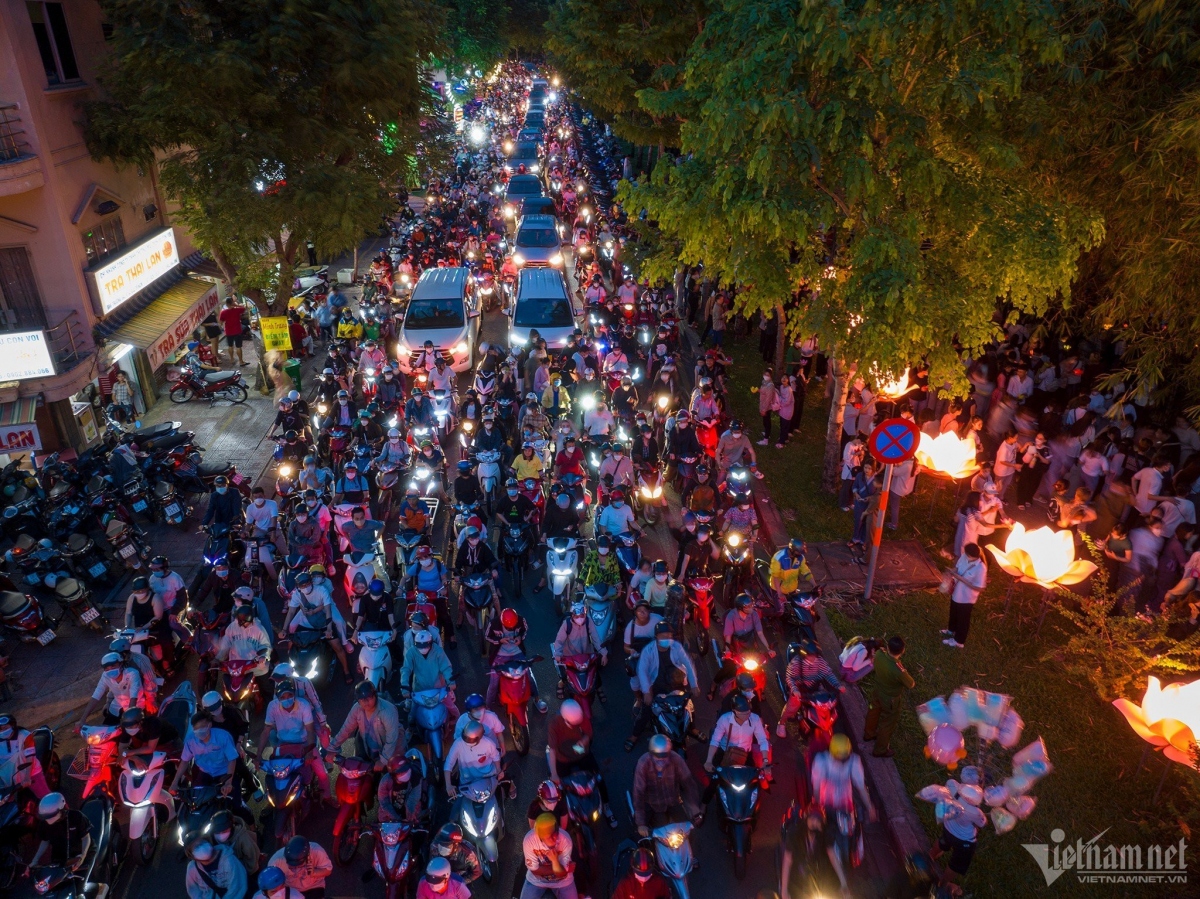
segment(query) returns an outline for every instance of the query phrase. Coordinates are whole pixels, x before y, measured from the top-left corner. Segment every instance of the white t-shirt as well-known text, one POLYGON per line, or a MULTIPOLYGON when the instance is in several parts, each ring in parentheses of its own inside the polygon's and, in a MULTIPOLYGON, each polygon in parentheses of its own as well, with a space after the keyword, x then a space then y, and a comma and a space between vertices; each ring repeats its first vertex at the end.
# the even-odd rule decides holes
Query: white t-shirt
POLYGON ((279 511, 275 500, 266 500, 261 507, 252 501, 245 511, 245 520, 257 530, 266 531, 278 519, 279 511))
POLYGON ((1148 515, 1155 507, 1156 501, 1150 499, 1150 495, 1157 495, 1161 489, 1163 481, 1163 473, 1153 466, 1147 466, 1136 473, 1131 480, 1135 491, 1134 506, 1142 515, 1148 515))
POLYGON ((952 601, 965 604, 973 604, 977 601, 979 594, 986 585, 987 574, 986 565, 981 556, 978 560, 972 560, 964 553, 959 558, 955 567, 956 573, 967 580, 967 584, 955 580, 952 594, 952 601))
POLYGON ((284 709, 280 701, 276 699, 271 701, 266 710, 265 723, 275 729, 277 740, 282 744, 300 744, 304 742, 307 727, 312 726, 314 721, 312 706, 304 699, 297 697, 292 710, 284 709))

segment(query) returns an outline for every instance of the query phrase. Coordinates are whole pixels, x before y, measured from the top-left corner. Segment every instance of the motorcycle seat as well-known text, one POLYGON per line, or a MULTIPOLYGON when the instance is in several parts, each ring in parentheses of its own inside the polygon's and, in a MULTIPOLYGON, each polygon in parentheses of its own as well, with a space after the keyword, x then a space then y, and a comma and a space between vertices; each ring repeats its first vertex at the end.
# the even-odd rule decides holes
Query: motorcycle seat
POLYGON ((221 474, 225 474, 229 469, 229 463, 219 462, 201 462, 197 469, 199 476, 203 478, 208 477, 214 477, 221 474))
POLYGON ((189 443, 193 437, 190 431, 179 431, 148 440, 143 440, 140 445, 143 451, 148 452, 167 450, 189 443))
POLYGON ((155 496, 159 498, 164 498, 174 492, 174 486, 169 482, 164 480, 160 480, 155 482, 154 491, 155 496))
POLYGON ((28 534, 20 534, 14 543, 13 550, 18 554, 25 553, 31 551, 37 542, 28 534))
POLYGON ((82 552, 86 549, 89 539, 85 534, 73 533, 69 535, 67 542, 67 548, 70 553, 75 554, 82 552))
POLYGON ((0 616, 6 617, 10 617, 15 615, 25 607, 29 601, 25 594, 18 592, 5 590, 0 592, 0 616))
POLYGON ((240 371, 228 370, 213 372, 205 372, 204 377, 205 383, 214 383, 232 379, 236 377, 240 377, 240 371))
POLYGON ((58 598, 64 600, 71 600, 84 591, 81 585, 75 578, 62 578, 55 583, 55 592, 58 598))
POLYGON ((49 499, 53 502, 71 491, 71 485, 64 481, 60 481, 51 488, 49 495, 49 499))

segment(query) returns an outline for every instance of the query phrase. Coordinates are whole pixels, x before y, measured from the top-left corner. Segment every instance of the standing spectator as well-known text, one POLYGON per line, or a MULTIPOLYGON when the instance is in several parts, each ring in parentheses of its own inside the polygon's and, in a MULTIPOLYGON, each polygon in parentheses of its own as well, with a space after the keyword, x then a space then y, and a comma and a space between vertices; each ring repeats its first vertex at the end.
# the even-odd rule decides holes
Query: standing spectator
POLYGON ((1128 476, 1122 473, 1111 478, 1091 504, 1097 517, 1087 525, 1087 534, 1097 542, 1103 541, 1111 532, 1114 526, 1125 521, 1132 504, 1132 493, 1128 476))
POLYGON ((1018 444, 1016 431, 1009 429, 997 449, 993 467, 993 474, 996 482, 998 495, 1003 501, 1021 465, 1021 451, 1018 444))
POLYGON ((111 403, 118 414, 118 419, 124 423, 132 422, 136 425, 140 419, 137 409, 138 401, 134 386, 130 382, 127 375, 124 371, 118 371, 112 387, 111 398, 111 403))
POLYGON ((318 306, 314 313, 314 320, 318 327, 323 344, 328 344, 332 337, 332 329, 337 316, 334 300, 338 293, 336 289, 318 306))
POLYGON ((946 852, 950 852, 950 857, 942 876, 944 883, 954 882, 966 876, 973 857, 979 828, 987 825, 987 818, 978 806, 964 801, 951 801, 947 806, 942 823, 942 829, 937 842, 930 852, 930 858, 936 861, 946 852))
POLYGON ((222 328, 216 313, 210 313, 202 323, 205 337, 209 344, 214 360, 220 359, 220 341, 222 334, 222 328))
POLYGON ((1133 505, 1141 516, 1146 517, 1153 511, 1158 501, 1158 496, 1161 492, 1165 473, 1171 468, 1169 460, 1161 456, 1156 456, 1149 465, 1140 469, 1132 478, 1131 485, 1134 491, 1133 505))
POLYGON ((726 327, 726 317, 728 310, 724 294, 718 293, 713 303, 711 314, 711 329, 713 336, 713 346, 722 348, 726 327))
POLYGON ((244 337, 243 320, 243 310, 236 302, 233 296, 226 298, 225 305, 218 317, 223 328, 225 339, 231 362, 236 361, 239 366, 245 366, 242 346, 244 337))
POLYGON ((906 647, 904 639, 898 635, 894 635, 887 641, 887 652, 875 652, 874 657, 874 691, 871 698, 864 727, 864 741, 875 741, 873 755, 877 757, 891 757, 894 753, 890 746, 890 740, 897 725, 904 693, 915 686, 915 681, 900 662, 906 647))
POLYGON ((771 435, 773 414, 779 410, 780 405, 779 394, 773 382, 772 369, 768 368, 763 372, 761 385, 758 389, 759 399, 759 410, 762 421, 763 431, 762 438, 758 441, 757 445, 765 446, 769 444, 771 435))
POLYGON ((539 815, 532 830, 523 839, 523 851, 527 872, 520 899, 541 899, 547 891, 554 894, 555 899, 578 899, 573 874, 575 866, 571 858, 572 840, 558 825, 558 821, 553 813, 546 812, 539 815))
POLYGON ((899 527, 901 500, 913 492, 919 471, 915 457, 898 464, 893 467, 892 480, 890 485, 888 501, 888 511, 889 517, 888 528, 894 530, 899 527))
POLYGON ((1105 455, 1099 442, 1093 441, 1082 450, 1078 460, 1083 486, 1087 488, 1090 494, 1096 495, 1100 484, 1109 472, 1109 461, 1105 455))
POLYGON ((841 483, 839 494, 839 505, 842 511, 850 511, 851 495, 854 478, 857 470, 862 465, 866 451, 865 442, 855 433, 844 446, 842 456, 841 483))
POLYGON ((1017 501, 1019 510, 1025 510, 1032 502, 1042 478, 1049 466, 1051 458, 1051 453, 1044 434, 1038 432, 1034 441, 1027 445, 1021 458, 1020 472, 1017 481, 1017 501))
POLYGON ((780 385, 778 391, 778 411, 780 422, 780 432, 776 448, 783 448, 793 433, 796 414, 796 397, 791 376, 784 374, 780 379, 780 385))
POLYGON ((861 551, 864 546, 868 528, 869 509, 875 496, 880 492, 881 486, 876 475, 876 467, 874 461, 866 458, 855 477, 852 490, 854 499, 853 511, 854 528, 850 546, 852 550, 856 548, 861 551))
MULTIPOLYGON (((1135 577, 1130 573, 1132 560, 1132 546, 1125 525, 1118 522, 1113 525, 1107 538, 1101 542, 1105 559, 1105 568, 1109 578, 1109 589, 1121 592, 1135 577)), ((1113 613, 1118 615, 1122 604, 1119 598, 1117 606, 1113 613)))
POLYGON ((944 645, 959 649, 964 648, 969 631, 972 608, 986 584, 987 570, 979 546, 974 543, 967 543, 963 547, 954 569, 948 572, 952 585, 948 628, 942 631, 944 645))

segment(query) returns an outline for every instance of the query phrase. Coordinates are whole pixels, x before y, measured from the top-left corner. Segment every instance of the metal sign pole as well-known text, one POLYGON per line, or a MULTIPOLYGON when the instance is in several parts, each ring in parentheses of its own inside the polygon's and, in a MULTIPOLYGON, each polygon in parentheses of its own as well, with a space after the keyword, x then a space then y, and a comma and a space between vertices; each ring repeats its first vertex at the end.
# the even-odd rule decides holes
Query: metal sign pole
POLYGON ((871 546, 863 599, 870 600, 872 594, 889 494, 893 476, 894 464, 886 464, 881 497, 874 518, 871 531, 871 546))

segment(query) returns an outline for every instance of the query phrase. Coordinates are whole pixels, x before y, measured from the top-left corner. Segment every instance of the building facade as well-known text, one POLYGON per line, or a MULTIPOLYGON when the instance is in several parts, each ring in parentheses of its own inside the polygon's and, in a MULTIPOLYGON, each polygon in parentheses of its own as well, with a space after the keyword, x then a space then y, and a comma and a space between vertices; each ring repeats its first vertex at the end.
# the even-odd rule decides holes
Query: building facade
POLYGON ((222 295, 214 270, 195 250, 185 229, 171 223, 154 171, 93 160, 86 146, 81 124, 83 103, 97 96, 97 73, 110 31, 95 0, 0 0, 0 454, 85 448, 103 429, 102 408, 117 367, 126 371, 134 383, 140 409, 153 403, 162 386, 163 367, 222 295))

